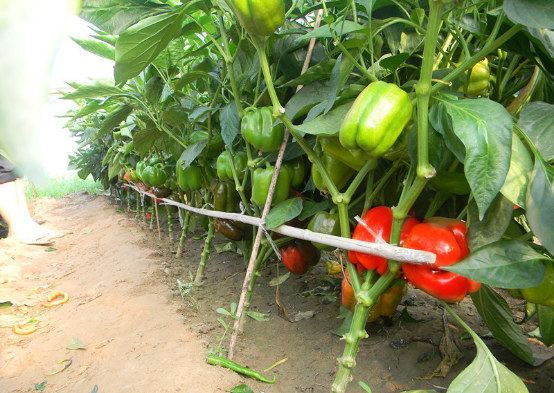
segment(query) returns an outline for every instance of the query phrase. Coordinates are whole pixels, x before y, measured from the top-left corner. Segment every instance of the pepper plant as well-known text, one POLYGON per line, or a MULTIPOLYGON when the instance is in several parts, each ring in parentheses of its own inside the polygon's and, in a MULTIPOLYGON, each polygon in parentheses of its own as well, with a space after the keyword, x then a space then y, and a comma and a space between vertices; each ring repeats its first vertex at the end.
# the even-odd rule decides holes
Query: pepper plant
MULTIPOLYGON (((356 252, 344 252, 343 304, 354 313, 331 392, 344 392, 352 376, 360 341, 366 337, 365 324, 396 309, 407 281, 440 300, 457 303, 468 294, 497 341, 527 363, 534 364, 531 346, 515 323, 505 299, 492 288, 503 288, 537 306, 541 339, 547 346, 554 343, 553 315, 554 179, 554 53, 552 49, 554 9, 547 0, 489 0, 323 1, 243 0, 143 1, 130 7, 111 0, 84 1, 81 16, 96 27, 91 39, 77 41, 84 49, 115 61, 114 80, 78 85, 64 97, 80 103, 80 109, 69 114, 68 128, 82 139, 78 157, 72 161, 83 173, 102 173, 106 182, 117 183, 126 171, 135 171, 139 182, 167 188, 176 200, 193 206, 259 217, 268 198, 273 205, 266 222, 268 229, 285 224, 369 242, 381 242, 435 253, 437 262, 432 266, 414 265, 356 252), (287 140, 283 167, 277 159, 277 149, 287 140), (85 160, 100 152, 104 155, 101 164, 85 160), (275 176, 278 182, 272 196, 268 187, 275 176)), ((470 331, 479 351, 475 362, 451 383, 449 391, 486 392, 480 383, 493 377, 496 391, 527 391, 523 383, 494 359, 477 335, 470 331)), ((261 266, 280 248, 286 266, 295 274, 304 274, 316 262, 312 258, 331 249, 286 237, 263 241, 248 288, 247 307, 261 266)), ((207 234, 195 282, 201 281, 216 231, 237 243, 247 259, 256 235, 240 222, 203 218, 207 234)), ((187 210, 177 253, 181 254, 188 228, 195 220, 187 210)), ((444 306, 464 328, 469 329, 445 302, 444 306)))

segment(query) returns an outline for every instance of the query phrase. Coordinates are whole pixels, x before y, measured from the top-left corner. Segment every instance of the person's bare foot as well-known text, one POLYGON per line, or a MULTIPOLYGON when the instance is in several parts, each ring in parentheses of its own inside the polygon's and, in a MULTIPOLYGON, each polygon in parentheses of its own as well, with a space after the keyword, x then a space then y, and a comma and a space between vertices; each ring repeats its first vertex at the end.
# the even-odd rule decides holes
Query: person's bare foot
POLYGON ((43 228, 38 224, 31 220, 24 223, 20 223, 15 227, 10 228, 9 237, 14 238, 18 241, 23 244, 34 245, 49 245, 53 244, 55 237, 60 237, 64 234, 56 234, 50 233, 47 229, 43 228), (55 235, 62 235, 60 236, 53 236, 55 235))

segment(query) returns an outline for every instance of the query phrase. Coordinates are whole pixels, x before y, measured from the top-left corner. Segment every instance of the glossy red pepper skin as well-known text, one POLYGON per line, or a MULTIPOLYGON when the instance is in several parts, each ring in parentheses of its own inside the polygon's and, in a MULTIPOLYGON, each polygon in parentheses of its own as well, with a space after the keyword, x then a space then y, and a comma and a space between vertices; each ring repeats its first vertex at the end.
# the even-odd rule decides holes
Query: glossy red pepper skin
POLYGON ((469 250, 466 237, 466 226, 464 222, 440 217, 436 217, 413 227, 403 245, 403 247, 432 252, 437 256, 435 265, 417 265, 405 263, 401 266, 407 279, 415 286, 440 300, 453 303, 461 301, 468 293, 476 292, 481 287, 479 283, 451 272, 443 271, 440 267, 453 265, 469 254, 469 250))
POLYGON ((302 240, 296 240, 281 249, 282 260, 285 266, 291 273, 301 275, 307 273, 310 267, 314 266, 319 262, 321 255, 321 251, 309 242, 302 240))
MULTIPOLYGON (((358 224, 354 230, 352 239, 375 243, 375 236, 379 237, 388 243, 390 239, 393 217, 391 208, 383 206, 379 206, 369 210, 362 219, 365 223, 373 232, 373 234, 368 231, 363 225, 358 224)), ((348 256, 351 262, 357 265, 362 265, 365 269, 372 270, 376 270, 381 275, 386 271, 388 264, 385 258, 353 251, 349 251, 348 256)), ((402 245, 408 234, 413 227, 420 223, 417 219, 410 217, 403 223, 400 240, 400 245, 402 245)))

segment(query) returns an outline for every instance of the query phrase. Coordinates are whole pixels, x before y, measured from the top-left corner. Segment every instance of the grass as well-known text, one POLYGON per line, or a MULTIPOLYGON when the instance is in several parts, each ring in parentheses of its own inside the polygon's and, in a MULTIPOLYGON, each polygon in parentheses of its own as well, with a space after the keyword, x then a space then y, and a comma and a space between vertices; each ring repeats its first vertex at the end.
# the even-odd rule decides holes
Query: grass
POLYGON ((93 180, 91 176, 84 180, 78 177, 76 173, 68 173, 67 175, 55 177, 49 177, 46 185, 33 187, 30 182, 26 179, 25 184, 26 197, 29 200, 39 197, 61 198, 68 194, 80 192, 87 192, 90 194, 98 194, 103 192, 101 185, 93 180))

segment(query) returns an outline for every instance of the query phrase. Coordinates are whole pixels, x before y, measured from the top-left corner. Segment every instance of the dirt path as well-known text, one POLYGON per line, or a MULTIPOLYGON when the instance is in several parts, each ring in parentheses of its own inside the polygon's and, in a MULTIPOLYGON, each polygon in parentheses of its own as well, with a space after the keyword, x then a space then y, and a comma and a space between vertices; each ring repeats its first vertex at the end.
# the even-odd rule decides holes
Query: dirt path
MULTIPOLYGON (((339 279, 326 276, 324 263, 305 276, 292 276, 279 286, 280 300, 291 315, 308 312, 310 317, 292 324, 280 316, 276 304, 276 287, 268 285, 277 275, 277 264, 273 260, 262 269, 252 301, 252 310, 262 313, 269 321, 261 322, 248 318, 244 333, 239 340, 235 359, 238 363, 260 371, 283 359, 289 359, 265 374, 278 380, 274 386, 243 378, 228 370, 206 365, 204 354, 229 345, 219 319, 230 320, 216 311, 237 301, 245 271, 243 258, 233 253, 214 253, 210 256, 204 284, 182 299, 177 289, 177 280, 187 283, 190 271, 195 273, 203 245, 201 228, 189 236, 183 257, 178 260, 165 232, 160 242, 156 233, 131 220, 132 216, 116 212, 117 207, 109 198, 74 195, 58 201, 45 199, 35 201, 34 210, 46 218, 49 226, 68 235, 55 243, 56 251, 47 252, 41 247, 22 246, 0 241, 0 302, 8 300, 25 306, 0 309, 0 393, 35 392, 35 385, 47 380, 45 392, 90 393, 97 385, 99 393, 225 392, 245 382, 255 393, 327 393, 336 373, 336 358, 341 355, 345 343, 331 332, 340 326, 339 279), (41 321, 39 332, 26 336, 14 335, 10 326, 33 316, 41 321), (71 297, 68 303, 54 308, 42 308, 41 304, 53 291, 66 291, 71 297), (87 349, 69 351, 66 347, 71 338, 79 338, 87 349), (66 358, 74 362, 64 371, 50 377, 45 374, 61 369, 66 358)), ((361 343, 349 393, 363 392, 358 381, 366 382, 374 393, 388 393, 416 389, 434 389, 444 392, 450 383, 476 357, 473 340, 462 340, 460 345, 464 356, 445 378, 418 379, 436 368, 441 360, 439 346, 444 330, 442 311, 435 300, 417 290, 409 289, 399 310, 406 308, 418 322, 396 319, 368 325, 369 338, 361 343)), ((553 393, 554 361, 550 360, 540 368, 532 368, 516 358, 492 339, 486 341, 496 357, 525 381, 530 393, 553 393)), ((457 313, 477 332, 486 338, 487 330, 469 299, 455 306, 457 313)), ((222 247, 228 241, 217 235, 214 244, 222 247)), ((454 336, 460 337, 462 332, 449 320, 454 336)))
POLYGON ((60 200, 38 200, 34 208, 47 219, 48 227, 65 232, 67 236, 56 241, 54 252, 46 252, 44 247, 20 246, 4 241, 0 244, 0 301, 7 300, 29 306, 0 310, 0 392, 35 392, 35 384, 47 381, 46 392, 91 392, 96 384, 99 393, 148 392, 222 392, 238 385, 241 380, 239 376, 206 364, 204 360, 205 345, 183 323, 183 317, 176 313, 176 302, 169 300, 167 287, 155 278, 160 266, 160 255, 145 239, 138 227, 123 214, 118 214, 107 198, 76 195, 60 200), (28 336, 15 335, 10 328, 13 324, 32 316, 41 321, 39 331, 28 336), (70 296, 69 303, 49 309, 40 306, 53 291, 66 291, 70 296), (79 338, 87 350, 66 350, 70 338, 79 338), (65 359, 72 359, 72 365, 66 370, 51 377, 44 374, 61 369, 64 364, 56 364, 65 359))

